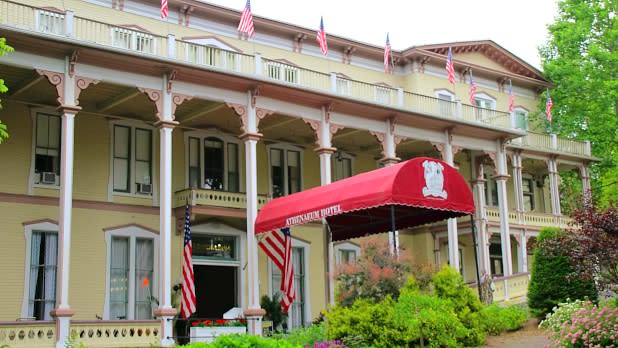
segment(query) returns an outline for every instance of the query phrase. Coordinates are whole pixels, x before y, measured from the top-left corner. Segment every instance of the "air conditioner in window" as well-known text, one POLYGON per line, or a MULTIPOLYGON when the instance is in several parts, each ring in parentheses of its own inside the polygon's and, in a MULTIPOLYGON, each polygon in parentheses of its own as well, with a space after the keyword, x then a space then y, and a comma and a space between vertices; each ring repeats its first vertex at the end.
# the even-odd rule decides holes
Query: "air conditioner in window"
POLYGON ((57 177, 55 173, 53 172, 40 172, 39 183, 44 184, 54 184, 54 186, 57 182, 56 179, 57 177))
POLYGON ((152 184, 137 183, 137 193, 144 194, 152 194, 152 184))

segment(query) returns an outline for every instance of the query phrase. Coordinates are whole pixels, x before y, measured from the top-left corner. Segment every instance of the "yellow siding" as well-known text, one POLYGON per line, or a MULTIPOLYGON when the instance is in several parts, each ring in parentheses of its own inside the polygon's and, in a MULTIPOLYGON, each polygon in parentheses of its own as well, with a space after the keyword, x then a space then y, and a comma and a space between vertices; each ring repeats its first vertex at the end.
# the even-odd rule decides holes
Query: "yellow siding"
POLYGON ((0 192, 4 192, 18 194, 22 194, 27 192, 29 176, 28 175, 31 165, 33 123, 27 106, 3 100, 2 105, 2 122, 7 125, 10 137, 0 145, 0 157, 2 161, 0 173, 0 192))
POLYGON ((111 135, 109 124, 106 119, 98 116, 91 116, 87 114, 78 114, 75 119, 75 138, 74 165, 73 198, 100 201, 107 201, 108 192, 109 186, 108 185, 110 174, 110 139, 111 135))

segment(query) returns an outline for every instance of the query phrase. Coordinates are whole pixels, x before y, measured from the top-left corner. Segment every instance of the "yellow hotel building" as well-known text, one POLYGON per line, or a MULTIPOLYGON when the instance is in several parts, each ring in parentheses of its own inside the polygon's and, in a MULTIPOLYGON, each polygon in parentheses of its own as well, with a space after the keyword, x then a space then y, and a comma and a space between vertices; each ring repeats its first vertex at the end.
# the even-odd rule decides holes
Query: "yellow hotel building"
MULTIPOLYGON (((254 16, 256 36, 248 39, 237 34, 240 11, 192 0, 170 0, 168 20, 161 20, 159 0, 0 0, 0 34, 16 50, 0 59, 0 75, 10 89, 2 98, 1 121, 9 126, 10 138, 0 145, 0 272, 0 344, 12 347, 63 347, 71 335, 90 347, 173 345, 177 290, 181 277, 185 203, 189 203, 198 304, 196 318, 219 318, 234 306, 256 315, 260 297, 278 292, 280 275, 256 244, 254 220, 265 201, 419 156, 437 157, 457 168, 475 194, 475 219, 460 218, 397 232, 400 246, 412 252, 417 263, 450 264, 461 272, 466 282, 477 283, 472 233, 477 233, 479 273, 493 275, 495 301, 518 301, 525 298, 531 260, 527 246, 543 226, 564 226, 559 203, 559 171, 578 171, 584 191, 590 188, 588 165, 592 160, 589 142, 579 142, 543 133, 540 126, 527 120, 538 113, 539 94, 551 85, 541 72, 490 40, 417 46, 393 53, 394 73, 384 74, 383 49, 348 38, 328 36, 329 56, 322 56, 315 38, 317 28, 306 28, 254 16), (445 67, 449 46, 453 53, 456 83, 448 84, 445 67), (472 106, 468 97, 468 78, 473 71, 477 87, 472 106), (510 80, 515 100, 513 112, 508 112, 510 80)), ((327 269, 362 252, 356 239, 330 245, 320 222, 292 228, 297 297, 289 315, 288 328, 308 325, 333 299, 327 269)), ((260 333, 261 321, 252 319, 249 332, 260 333)))

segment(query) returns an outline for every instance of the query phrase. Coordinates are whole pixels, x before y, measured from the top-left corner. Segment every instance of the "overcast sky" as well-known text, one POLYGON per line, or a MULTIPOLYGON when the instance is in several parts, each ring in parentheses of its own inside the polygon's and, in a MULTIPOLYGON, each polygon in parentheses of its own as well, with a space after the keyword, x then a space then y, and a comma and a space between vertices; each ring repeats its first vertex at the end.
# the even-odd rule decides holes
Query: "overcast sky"
MULTIPOLYGON (((399 50, 418 45, 440 43, 490 39, 535 67, 540 68, 540 60, 537 48, 547 41, 547 24, 552 23, 557 13, 557 6, 554 0, 374 0, 251 0, 252 13, 257 16, 264 17, 308 28, 319 28, 320 15, 324 17, 324 24, 326 33, 383 47, 388 31, 393 49, 399 50)), ((202 0, 204 1, 240 11, 244 8, 246 0, 202 0)))

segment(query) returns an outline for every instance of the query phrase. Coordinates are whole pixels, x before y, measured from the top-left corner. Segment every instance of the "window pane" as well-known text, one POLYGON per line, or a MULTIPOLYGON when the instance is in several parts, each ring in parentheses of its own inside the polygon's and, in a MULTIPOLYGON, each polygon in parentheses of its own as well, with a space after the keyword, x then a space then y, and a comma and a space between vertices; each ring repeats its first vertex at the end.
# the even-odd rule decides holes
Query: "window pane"
POLYGON ((292 193, 299 192, 301 188, 300 187, 300 153, 296 151, 287 151, 288 171, 288 193, 292 193))
POLYGON ((292 248, 292 259, 294 267, 294 284, 296 292, 296 297, 291 307, 291 311, 290 315, 291 319, 291 328, 301 327, 305 325, 304 316, 304 277, 304 254, 302 248, 292 248))
POLYGON ((110 300, 109 316, 111 320, 122 319, 127 319, 129 264, 129 239, 125 237, 112 237, 111 244, 110 269, 110 282, 109 286, 110 292, 109 296, 110 300))
POLYGON ((135 262, 135 279, 136 283, 135 290, 135 320, 146 319, 152 319, 153 301, 153 292, 152 294, 154 252, 152 239, 145 239, 139 238, 136 239, 135 262), (146 283, 145 279, 149 280, 146 283), (147 286, 143 286, 147 283, 147 286))
POLYGON ((113 163, 114 167, 113 168, 114 173, 113 182, 113 187, 114 191, 118 191, 127 192, 129 191, 128 172, 129 168, 129 163, 128 159, 114 158, 113 163))
POLYGON ((151 131, 142 129, 136 129, 136 145, 135 143, 136 148, 135 152, 136 156, 136 160, 143 161, 151 161, 151 131))
POLYGON ((36 146, 39 147, 45 147, 43 148, 49 147, 49 142, 48 135, 49 129, 49 116, 44 114, 37 114, 36 141, 36 146))
POLYGON ((35 173, 46 172, 54 173, 58 175, 60 171, 60 116, 38 113, 36 120, 36 137, 35 160, 35 173))
POLYGON ((223 190, 223 175, 224 163, 223 142, 216 138, 206 138, 204 144, 204 161, 205 165, 204 172, 204 188, 208 189, 223 190))
POLYGON ((273 197, 279 197, 284 195, 285 191, 283 186, 284 184, 283 169, 282 162, 283 150, 277 149, 271 149, 270 153, 272 184, 272 189, 271 187, 273 197))
POLYGON ((239 170, 238 145, 233 143, 228 143, 228 186, 227 190, 231 192, 239 192, 240 189, 239 184, 239 170))
POLYGON ((140 162, 136 161, 135 166, 135 170, 136 174, 135 181, 136 183, 145 184, 151 184, 150 175, 150 163, 148 162, 140 162))
POLYGON ((197 234, 193 234, 192 238, 193 248, 193 256, 218 259, 231 260, 238 260, 237 249, 237 237, 231 236, 209 235, 197 234))
POLYGON ((189 161, 189 187, 199 187, 201 182, 200 177, 200 146, 199 148, 200 139, 191 137, 189 139, 189 155, 188 153, 189 161))
POLYGON ((54 308, 55 302, 56 278, 57 244, 57 232, 33 232, 31 238, 31 254, 29 288, 29 302, 28 315, 39 320, 53 320, 49 312, 54 308))

